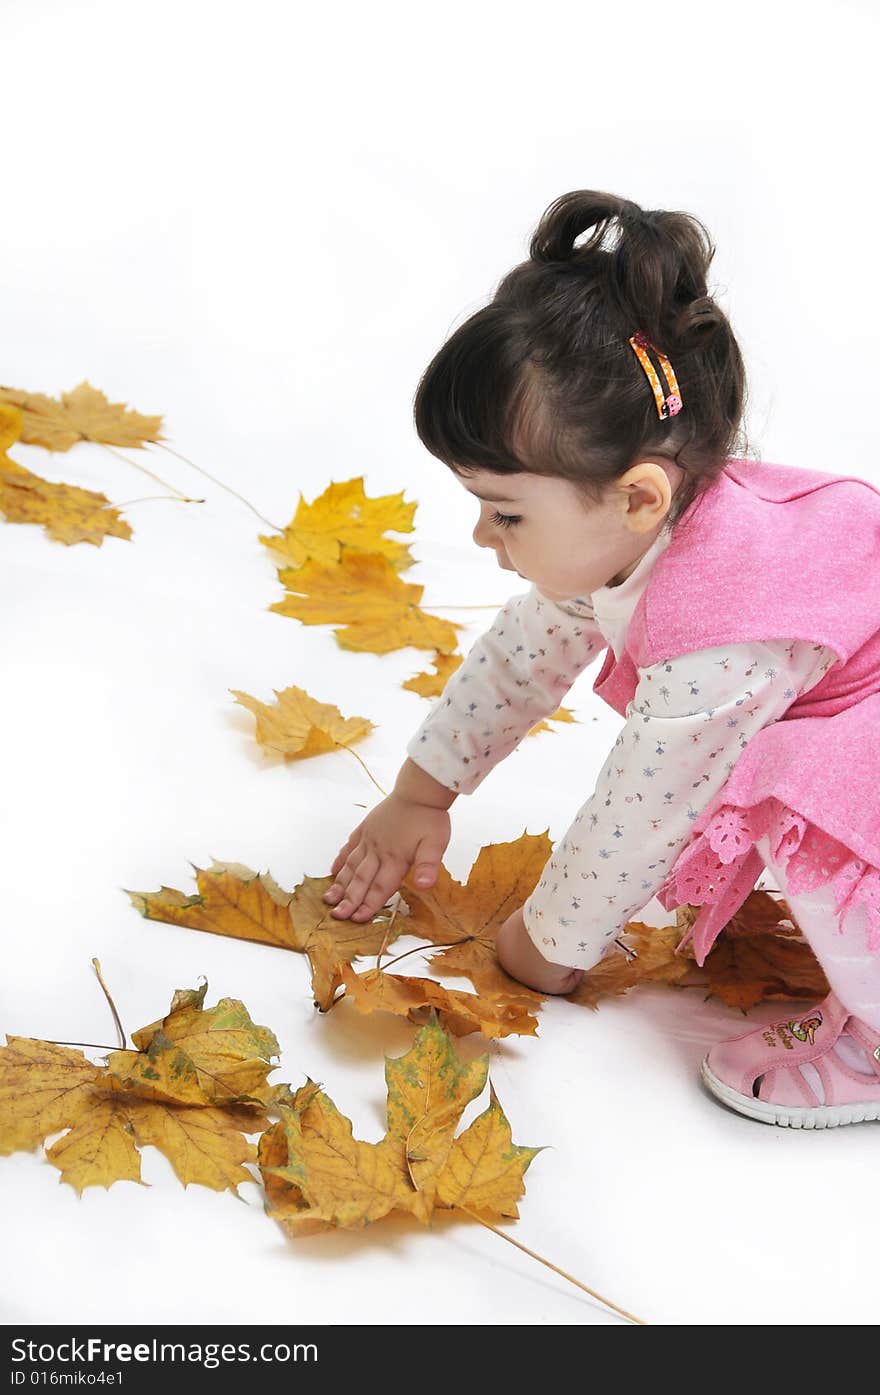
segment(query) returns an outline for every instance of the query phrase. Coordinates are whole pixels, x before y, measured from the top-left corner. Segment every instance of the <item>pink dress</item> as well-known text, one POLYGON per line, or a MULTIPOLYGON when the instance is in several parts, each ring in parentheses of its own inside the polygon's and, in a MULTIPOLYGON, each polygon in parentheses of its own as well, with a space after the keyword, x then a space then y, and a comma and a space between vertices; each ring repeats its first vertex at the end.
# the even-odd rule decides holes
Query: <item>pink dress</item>
POLYGON ((861 478, 731 457, 717 480, 699 495, 680 518, 631 619, 620 659, 610 648, 592 689, 623 716, 636 688, 638 667, 713 645, 792 637, 831 649, 838 657, 823 679, 750 740, 727 781, 694 824, 690 838, 656 895, 666 910, 687 902, 703 907, 691 933, 700 965, 720 931, 746 899, 765 866, 754 845, 767 832, 775 861, 785 869, 792 896, 830 883, 841 927, 855 905, 865 905, 868 950, 880 950, 880 490, 861 478))

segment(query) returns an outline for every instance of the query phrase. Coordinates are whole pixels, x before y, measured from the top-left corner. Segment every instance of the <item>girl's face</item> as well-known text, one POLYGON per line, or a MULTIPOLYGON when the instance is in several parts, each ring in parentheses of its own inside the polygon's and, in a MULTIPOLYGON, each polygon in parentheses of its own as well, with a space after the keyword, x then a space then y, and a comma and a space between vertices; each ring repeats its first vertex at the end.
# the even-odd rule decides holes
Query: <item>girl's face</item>
POLYGON ((623 582, 659 534, 673 495, 685 472, 672 460, 657 456, 645 456, 610 487, 606 500, 597 505, 587 499, 567 480, 523 472, 502 475, 481 469, 456 478, 479 500, 480 514, 472 536, 477 544, 494 550, 500 568, 516 572, 550 599, 560 600, 586 596, 603 586, 623 582))

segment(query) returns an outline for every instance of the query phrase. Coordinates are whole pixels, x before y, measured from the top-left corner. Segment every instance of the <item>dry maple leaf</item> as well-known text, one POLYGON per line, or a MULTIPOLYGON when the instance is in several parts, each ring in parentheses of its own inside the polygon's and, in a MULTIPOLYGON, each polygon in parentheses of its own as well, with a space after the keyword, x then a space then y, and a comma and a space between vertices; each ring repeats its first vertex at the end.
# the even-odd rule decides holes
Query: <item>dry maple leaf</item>
POLYGON ((256 715, 256 740, 268 750, 289 759, 303 759, 348 746, 368 735, 374 728, 374 723, 362 717, 344 718, 336 706, 317 701, 295 684, 280 691, 274 690, 277 702, 273 707, 239 690, 230 690, 237 701, 256 715))
POLYGON ((573 710, 561 705, 556 711, 540 722, 531 728, 527 735, 532 736, 542 731, 551 731, 555 730, 549 724, 550 722, 565 723, 577 723, 577 719, 573 714, 573 710))
POLYGON ((280 1052, 276 1038, 269 1030, 255 1025, 240 1000, 223 998, 212 1009, 204 1010, 206 983, 198 990, 178 990, 166 1017, 132 1034, 137 1051, 119 1050, 108 1055, 107 1071, 123 1090, 148 1098, 190 1105, 264 1103, 268 1089, 266 1075, 273 1069, 269 1060, 280 1052))
POLYGON ((132 536, 132 530, 116 509, 107 506, 109 502, 104 494, 61 483, 50 482, 24 469, 6 457, 0 456, 0 510, 8 522, 42 525, 53 539, 68 545, 85 542, 101 546, 106 535, 127 539, 132 536))
POLYGON ((39 1040, 12 1036, 0 1050, 0 1153, 34 1149, 52 1133, 67 1131, 46 1150, 46 1157, 77 1192, 94 1185, 108 1187, 118 1180, 141 1181, 139 1148, 152 1144, 166 1155, 184 1186, 193 1181, 216 1190, 236 1190, 241 1182, 256 1180, 242 1164, 256 1161, 256 1149, 242 1134, 264 1131, 269 1122, 262 1104, 249 1106, 234 1098, 243 1082, 270 1101, 274 1100, 264 1075, 275 1067, 253 1053, 277 1054, 277 1041, 268 1029, 255 1026, 238 1000, 224 999, 209 1011, 202 1010, 206 985, 198 990, 178 990, 167 1017, 133 1035, 144 1044, 144 1052, 110 1052, 111 1058, 124 1058, 124 1070, 94 1066, 78 1051, 39 1040), (195 1105, 174 1103, 171 1092, 187 1095, 193 1075, 205 1099, 219 1099, 225 1090, 232 1103, 195 1105), (175 1041, 183 1068, 176 1082, 169 1048, 163 1043, 175 1041))
POLYGON ((475 994, 447 988, 431 979, 390 974, 375 968, 357 974, 349 964, 340 971, 347 995, 351 997, 357 1010, 364 1013, 383 1009, 418 1023, 431 1008, 438 1012, 441 1025, 457 1037, 479 1031, 488 1038, 501 1038, 512 1034, 537 1035, 537 1019, 529 1014, 522 1000, 509 995, 485 992, 475 994))
MULTIPOLYGON (((23 416, 21 410, 13 405, 0 402, 0 454, 3 454, 20 439, 23 423, 23 416)), ((13 461, 8 461, 9 466, 14 470, 23 470, 23 467, 19 466, 13 461)))
POLYGON ((427 699, 434 698, 441 695, 449 678, 460 666, 463 661, 463 655, 447 653, 437 653, 432 661, 434 671, 427 670, 419 673, 402 683, 403 688, 414 692, 427 699))
POLYGON ((387 559, 379 554, 362 552, 342 546, 337 565, 310 561, 298 569, 288 568, 279 572, 279 578, 287 589, 284 599, 271 605, 268 609, 308 624, 333 624, 341 627, 334 630, 338 643, 345 649, 383 654, 408 646, 450 652, 456 648, 458 626, 424 612, 419 605, 424 590, 422 586, 402 582, 387 559))
MULTIPOLYGON (((752 892, 716 940, 700 971, 694 966, 692 981, 707 987, 706 998, 716 996, 730 1006, 745 1011, 760 1001, 784 998, 822 1000, 830 990, 827 979, 810 945, 800 933, 784 900, 777 900, 762 890, 752 892)), ((699 907, 677 907, 678 932, 681 936, 694 924, 699 907)), ((691 942, 684 946, 684 953, 694 962, 691 942)))
POLYGON ((153 893, 127 891, 133 904, 145 918, 304 953, 310 962, 313 998, 323 1012, 329 1008, 342 981, 341 968, 354 957, 377 954, 383 945, 393 943, 403 928, 403 923, 392 924, 388 912, 380 912, 371 922, 359 923, 333 919, 330 908, 322 899, 323 892, 332 884, 333 877, 305 877, 292 893, 282 890, 268 872, 259 874, 242 864, 213 861, 210 869, 194 867, 198 892, 192 896, 165 886, 153 893))
POLYGON ((615 946, 593 967, 586 972, 575 990, 566 996, 568 1001, 593 1008, 605 997, 624 994, 639 983, 679 983, 691 972, 692 962, 676 953, 676 948, 681 939, 681 932, 677 926, 655 927, 638 922, 629 922, 621 934, 624 941, 636 952, 631 956, 615 946))
POLYGON ((517 1201, 524 1193, 524 1173, 539 1149, 513 1145, 509 1126, 490 1084, 490 1106, 457 1139, 452 1135, 466 1105, 479 1094, 488 1068, 488 1055, 464 1068, 439 1023, 434 1018, 418 1032, 411 1050, 398 1060, 386 1058, 388 1109, 386 1134, 377 1145, 353 1139, 351 1124, 313 1080, 296 1092, 291 1107, 280 1107, 281 1119, 264 1133, 259 1143, 259 1162, 268 1199, 266 1209, 291 1238, 335 1227, 360 1228, 398 1209, 427 1224, 436 1209, 466 1209, 490 1220, 518 1217, 517 1201))
MULTIPOLYGON (((434 671, 427 670, 419 673, 402 683, 402 687, 427 699, 436 698, 442 694, 449 679, 460 666, 463 661, 462 655, 438 653, 432 662, 434 671)), ((534 735, 541 731, 554 729, 547 724, 551 722, 573 723, 577 721, 571 709, 561 706, 552 714, 531 728, 527 735, 534 735)))
POLYGON ((26 444, 38 445, 55 452, 67 451, 78 442, 84 440, 142 449, 144 442, 161 441, 162 415, 149 416, 143 415, 121 403, 111 403, 102 391, 83 380, 72 392, 61 394, 61 399, 5 386, 0 387, 0 403, 8 403, 19 408, 22 414, 21 440, 26 444))
POLYGON ((47 481, 10 458, 5 452, 20 436, 23 415, 18 407, 0 404, 0 510, 8 522, 42 524, 54 539, 69 545, 79 542, 90 542, 99 547, 107 535, 130 539, 132 530, 116 509, 110 508, 105 495, 66 484, 47 481))
POLYGON ((332 483, 309 505, 301 495, 294 518, 279 536, 260 536, 278 566, 300 567, 310 559, 334 566, 339 561, 341 544, 383 555, 397 571, 412 565, 414 560, 407 545, 384 536, 386 531, 412 532, 416 503, 403 503, 403 492, 370 498, 366 497, 362 476, 340 483, 332 483))
POLYGON ((407 877, 402 887, 410 910, 407 932, 439 944, 453 945, 431 956, 430 963, 439 973, 468 976, 481 994, 499 994, 519 1001, 522 1007, 537 1006, 544 998, 504 972, 497 959, 495 939, 502 922, 527 901, 553 849, 547 831, 539 835, 524 834, 515 841, 484 846, 473 864, 466 885, 454 880, 442 864, 435 885, 427 890, 414 888, 407 877))
POLYGON ((432 1012, 426 1025, 417 1035, 410 1051, 400 1058, 386 1057, 387 1116, 386 1141, 398 1150, 398 1166, 406 1173, 431 1210, 436 1193, 436 1180, 446 1161, 456 1128, 466 1106, 483 1091, 488 1077, 488 1054, 464 1064, 458 1057, 448 1030, 444 1030, 436 1014, 432 1012))

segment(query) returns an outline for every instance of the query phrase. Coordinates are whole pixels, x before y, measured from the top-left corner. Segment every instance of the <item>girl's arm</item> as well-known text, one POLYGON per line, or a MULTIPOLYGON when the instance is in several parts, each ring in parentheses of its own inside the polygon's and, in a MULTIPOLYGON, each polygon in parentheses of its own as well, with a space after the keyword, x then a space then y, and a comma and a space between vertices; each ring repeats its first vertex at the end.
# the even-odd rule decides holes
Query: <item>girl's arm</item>
POLYGON ((527 593, 510 598, 489 629, 475 641, 459 669, 452 675, 437 703, 405 747, 410 760, 456 794, 471 794, 496 764, 512 752, 534 725, 555 710, 579 674, 608 647, 588 602, 551 602, 534 587, 527 593))
POLYGON ((764 643, 734 644, 709 648, 640 669, 637 691, 627 709, 627 720, 602 769, 594 791, 556 847, 523 910, 524 929, 542 955, 556 966, 589 968, 597 962, 633 916, 655 895, 690 837, 693 824, 727 779, 746 745, 761 728, 779 719, 798 695, 816 684, 836 657, 832 651, 799 641, 778 640, 764 643))

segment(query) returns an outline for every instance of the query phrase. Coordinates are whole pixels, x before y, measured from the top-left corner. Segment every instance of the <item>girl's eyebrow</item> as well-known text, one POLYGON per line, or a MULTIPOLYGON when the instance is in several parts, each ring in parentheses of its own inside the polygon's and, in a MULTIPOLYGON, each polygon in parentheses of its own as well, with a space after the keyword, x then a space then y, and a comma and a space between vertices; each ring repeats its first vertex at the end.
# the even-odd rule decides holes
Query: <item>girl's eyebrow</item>
POLYGON ((482 494, 474 490, 468 490, 476 497, 488 502, 507 503, 515 503, 516 499, 509 496, 502 496, 482 494))

